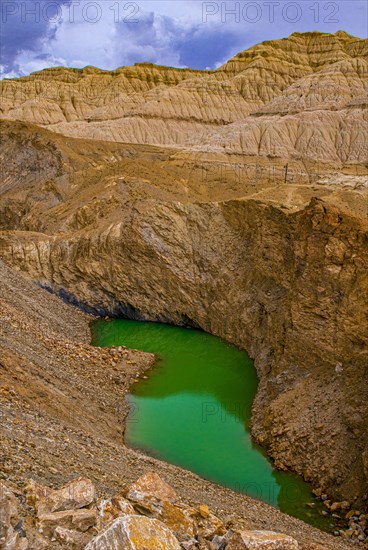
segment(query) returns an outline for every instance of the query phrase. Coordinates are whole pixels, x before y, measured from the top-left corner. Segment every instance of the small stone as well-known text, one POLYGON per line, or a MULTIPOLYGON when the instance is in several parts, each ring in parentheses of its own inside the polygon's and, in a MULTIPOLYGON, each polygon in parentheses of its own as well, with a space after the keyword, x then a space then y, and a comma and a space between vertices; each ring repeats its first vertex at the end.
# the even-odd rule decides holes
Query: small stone
POLYGON ((359 516, 360 514, 360 512, 356 510, 352 510, 348 512, 347 512, 345 516, 345 519, 349 520, 350 519, 355 516, 359 516))
POLYGON ((201 517, 206 518, 208 518, 210 514, 208 506, 204 504, 203 504, 199 506, 199 509, 198 509, 201 516, 201 517))
POLYGON ((345 501, 341 501, 343 502, 334 502, 331 506, 330 508, 332 512, 334 512, 340 510, 347 510, 351 507, 350 506, 349 502, 345 501))

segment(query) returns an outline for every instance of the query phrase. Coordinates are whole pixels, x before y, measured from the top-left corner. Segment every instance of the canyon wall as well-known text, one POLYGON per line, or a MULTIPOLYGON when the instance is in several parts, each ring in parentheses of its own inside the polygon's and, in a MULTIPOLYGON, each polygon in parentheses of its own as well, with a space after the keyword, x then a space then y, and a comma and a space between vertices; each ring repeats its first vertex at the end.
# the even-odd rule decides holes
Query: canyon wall
MULTIPOLYGON (((132 384, 152 366, 155 360, 154 356, 124 347, 101 348, 90 345, 89 323, 94 319, 51 294, 0 261, 0 403, 1 423, 0 540, 1 548, 12 549, 82 550, 93 537, 104 532, 114 519, 129 514, 157 515, 180 539, 198 539, 203 548, 211 548, 215 532, 225 533, 231 528, 228 538, 238 529, 257 530, 255 537, 265 535, 264 529, 272 529, 279 533, 289 533, 298 541, 300 550, 319 548, 334 550, 351 548, 347 541, 323 532, 266 504, 202 479, 194 473, 145 455, 123 445, 124 419, 128 411, 126 396, 132 384), (123 498, 122 494, 132 497, 132 505, 123 498), (196 510, 201 511, 196 524, 196 510), (138 483, 130 484, 143 474, 138 483), (180 505, 173 507, 172 499, 180 505)), ((109 539, 108 548, 126 548, 126 544, 109 539)), ((94 543, 100 548, 101 537, 94 543)), ((149 548, 157 549, 155 541, 149 548)))
POLYGON ((279 468, 291 468, 335 497, 362 503, 367 492, 368 467, 367 322, 367 149, 367 42, 341 31, 333 35, 322 33, 295 33, 285 40, 268 41, 241 52, 216 71, 195 71, 141 64, 109 72, 90 67, 82 69, 54 68, 2 82, 1 155, 0 255, 7 263, 29 275, 41 285, 94 312, 197 326, 247 350, 255 361, 260 383, 253 411, 252 430, 256 439, 265 446, 279 468))
POLYGON ((326 200, 314 199, 295 212, 253 198, 212 204, 184 204, 144 200, 126 205, 117 222, 70 236, 55 236, 15 231, 3 233, 0 240, 3 259, 27 273, 41 284, 102 314, 126 315, 130 317, 196 326, 245 348, 255 360, 260 379, 260 386, 254 406, 252 429, 257 440, 265 445, 279 467, 291 467, 315 485, 330 489, 336 497, 362 497, 365 492, 364 464, 367 454, 367 385, 367 321, 363 289, 367 287, 368 262, 366 224, 358 217, 326 200))

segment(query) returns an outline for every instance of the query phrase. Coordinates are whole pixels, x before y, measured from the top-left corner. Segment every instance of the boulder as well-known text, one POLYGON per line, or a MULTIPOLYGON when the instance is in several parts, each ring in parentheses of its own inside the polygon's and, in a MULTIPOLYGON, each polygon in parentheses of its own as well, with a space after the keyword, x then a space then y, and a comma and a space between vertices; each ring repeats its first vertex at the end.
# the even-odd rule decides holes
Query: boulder
POLYGON ((87 544, 84 550, 181 550, 179 542, 170 530, 160 521, 143 516, 133 515, 128 515, 122 518, 117 518, 109 527, 87 544))
POLYGON ((98 516, 97 521, 97 528, 99 532, 104 529, 110 525, 117 517, 128 515, 135 515, 136 512, 131 504, 124 498, 120 496, 117 496, 110 499, 102 499, 99 503, 97 507, 97 512, 98 516))
POLYGON ((177 500, 177 496, 174 490, 154 472, 149 472, 140 478, 130 486, 126 497, 132 502, 135 509, 138 513, 160 520, 173 532, 179 541, 187 541, 196 535, 196 525, 189 510, 173 503, 177 500))
POLYGON ((225 550, 243 550, 247 549, 264 550, 297 550, 299 547, 297 541, 288 535, 277 533, 270 531, 259 531, 256 530, 252 531, 235 531, 229 540, 225 550))
POLYGON ((164 481, 160 477, 159 475, 154 472, 148 472, 131 485, 130 485, 127 496, 128 499, 137 502, 144 499, 145 496, 152 496, 162 500, 166 500, 174 503, 177 499, 176 492, 164 481))
POLYGON ((197 531, 195 522, 190 515, 190 510, 178 505, 173 504, 167 500, 162 500, 156 497, 149 495, 144 495, 143 498, 134 504, 136 511, 141 514, 158 519, 164 523, 175 535, 179 541, 186 541, 194 537, 197 531))
POLYGON ((55 512, 66 510, 73 510, 85 507, 91 504, 95 501, 96 497, 95 487, 89 479, 79 478, 67 484, 57 491, 37 484, 32 480, 27 487, 27 491, 28 503, 34 507, 38 516, 55 512))
POLYGON ((179 541, 185 541, 194 537, 197 533, 197 528, 194 521, 186 509, 172 504, 168 501, 162 501, 162 506, 160 512, 155 517, 163 522, 175 535, 179 541))
POLYGON ((39 531, 46 536, 53 536, 55 529, 59 527, 85 532, 91 527, 95 526, 97 521, 97 511, 94 509, 81 509, 77 510, 67 510, 40 515, 38 518, 39 531))
POLYGON ((27 538, 20 536, 19 532, 16 529, 19 519, 17 503, 17 500, 14 494, 7 486, 0 482, 0 548, 7 550, 26 550, 28 547, 28 543, 27 538))
POLYGON ((226 533, 226 529, 222 521, 209 510, 207 506, 202 505, 197 509, 192 508, 188 509, 188 511, 197 524, 197 534, 201 537, 207 540, 212 540, 214 536, 221 536, 226 533))
POLYGON ((89 541, 91 535, 74 530, 61 527, 56 527, 53 535, 63 548, 73 549, 78 550, 83 548, 89 541))

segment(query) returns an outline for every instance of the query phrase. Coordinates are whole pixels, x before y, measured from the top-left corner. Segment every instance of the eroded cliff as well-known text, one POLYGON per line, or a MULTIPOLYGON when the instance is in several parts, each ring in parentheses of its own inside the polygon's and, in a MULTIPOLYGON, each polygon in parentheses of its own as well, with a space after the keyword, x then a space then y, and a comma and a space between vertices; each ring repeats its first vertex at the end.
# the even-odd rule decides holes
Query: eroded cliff
POLYGON ((195 71, 156 66, 148 63, 137 64, 132 67, 123 67, 111 72, 89 67, 83 69, 53 68, 38 72, 26 77, 0 82, 2 101, 1 114, 3 118, 32 122, 68 136, 111 141, 188 147, 206 151, 226 151, 253 155, 294 156, 340 164, 362 162, 367 146, 363 116, 367 101, 367 66, 368 42, 341 31, 335 34, 319 33, 294 33, 286 39, 263 42, 239 54, 215 71, 195 71))
POLYGON ((53 69, 1 84, 6 103, 2 114, 10 120, 1 123, 2 144, 0 257, 42 285, 94 312, 197 326, 245 348, 255 360, 261 384, 254 404, 252 430, 257 440, 265 446, 280 468, 291 468, 336 498, 342 497, 363 505, 367 490, 368 424, 366 287, 368 267, 367 244, 366 42, 341 32, 334 35, 308 33, 258 45, 242 53, 216 71, 205 72, 173 69, 143 64, 114 71, 53 69))
MULTIPOLYGON (((25 212, 24 216, 8 216, 7 226, 1 234, 2 257, 9 263, 27 273, 42 285, 99 313, 194 325, 247 349, 255 361, 261 379, 253 413, 253 433, 275 459, 278 467, 291 467, 315 485, 327 489, 337 498, 362 499, 366 490, 365 464, 367 449, 367 371, 367 328, 364 289, 367 284, 367 221, 365 216, 366 192, 363 186, 353 190, 345 185, 307 184, 274 184, 260 180, 258 191, 250 184, 233 188, 230 177, 222 191, 225 200, 206 202, 200 199, 199 170, 188 186, 180 176, 192 171, 189 166, 207 162, 197 158, 179 169, 175 155, 163 150, 101 144, 95 151, 93 170, 84 172, 93 142, 69 142, 68 149, 48 132, 29 133, 25 124, 12 134, 13 125, 6 125, 8 146, 25 151, 21 165, 38 153, 44 155, 45 173, 41 170, 29 188, 13 176, 18 169, 16 164, 7 180, 8 186, 3 203, 11 211, 25 212), (113 150, 118 168, 116 173, 110 172, 104 164, 113 150), (176 177, 161 185, 163 158, 166 172, 176 177), (65 166, 79 166, 72 179, 64 173, 65 166), (127 175, 130 168, 145 177, 127 175), (41 148, 29 145, 34 137, 41 148), (50 149, 54 164, 49 162, 50 149)), ((219 194, 219 171, 211 181, 202 180, 203 194, 211 187, 219 194)))

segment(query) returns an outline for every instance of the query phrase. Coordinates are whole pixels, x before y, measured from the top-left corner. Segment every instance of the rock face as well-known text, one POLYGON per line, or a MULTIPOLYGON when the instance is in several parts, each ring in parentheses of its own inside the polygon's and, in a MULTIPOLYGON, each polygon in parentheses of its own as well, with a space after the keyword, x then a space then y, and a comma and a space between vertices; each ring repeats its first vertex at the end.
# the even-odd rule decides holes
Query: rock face
MULTIPOLYGON (((181 202, 146 198, 122 198, 122 189, 114 185, 108 200, 114 205, 98 221, 79 230, 73 228, 75 212, 80 208, 79 198, 72 196, 55 207, 58 223, 63 225, 63 232, 48 236, 48 219, 43 233, 20 231, 3 232, 0 238, 3 258, 55 292, 67 292, 79 302, 105 314, 127 314, 132 317, 197 326, 245 348, 255 360, 260 379, 259 391, 254 405, 252 432, 282 467, 291 467, 317 486, 336 490, 336 498, 362 497, 365 493, 363 459, 367 438, 366 386, 360 382, 366 375, 366 327, 364 297, 361 289, 365 287, 367 274, 366 219, 360 212, 364 194, 332 189, 280 185, 252 196, 213 203, 181 202), (343 371, 337 372, 335 366, 341 363, 343 371)), ((84 198, 98 192, 95 188, 83 191, 84 198)), ((108 187, 99 192, 106 197, 108 187)))
MULTIPOLYGON (((86 315, 7 267, 0 260, 0 338, 1 360, 0 408, 2 421, 1 446, 3 461, 0 476, 5 480, 1 487, 0 527, 1 547, 46 550, 82 550, 89 541, 107 528, 117 518, 137 514, 158 519, 172 531, 184 549, 196 549, 199 541, 203 548, 220 548, 229 533, 228 529, 258 529, 271 528, 281 533, 291 533, 306 544, 317 541, 327 550, 346 549, 344 541, 320 531, 261 502, 201 479, 190 472, 145 456, 124 446, 120 433, 120 424, 124 424, 124 396, 133 380, 153 364, 153 356, 125 348, 97 348, 87 344, 90 337, 88 324, 93 317, 86 315), (175 502, 160 499, 154 492, 157 488, 161 495, 175 498, 175 502), (142 479, 134 481, 145 471, 142 479), (125 497, 130 492, 132 501, 125 497)), ((351 533, 361 537, 367 518, 356 508, 346 514, 351 533)), ((340 502, 338 514, 345 513, 345 504, 340 502)))
POLYGON ((45 287, 93 312, 196 326, 249 350, 261 379, 253 410, 252 433, 282 468, 291 468, 336 499, 362 502, 366 492, 367 450, 367 323, 364 290, 367 285, 367 182, 365 112, 367 42, 341 32, 331 35, 317 33, 295 34, 285 40, 262 43, 238 55, 216 71, 204 72, 170 69, 143 64, 114 71, 53 69, 1 84, 5 100, 3 116, 11 120, 2 124, 1 258, 45 287), (172 148, 152 147, 143 143, 166 144, 172 148), (137 145, 110 142, 131 141, 137 145))

